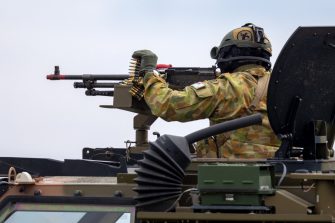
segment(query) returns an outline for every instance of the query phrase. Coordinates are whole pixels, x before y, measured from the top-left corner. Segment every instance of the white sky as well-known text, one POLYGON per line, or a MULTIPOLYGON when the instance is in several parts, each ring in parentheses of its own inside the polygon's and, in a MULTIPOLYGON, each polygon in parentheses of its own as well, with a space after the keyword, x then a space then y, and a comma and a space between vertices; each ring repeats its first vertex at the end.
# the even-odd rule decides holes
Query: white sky
MULTIPOLYGON (((59 65, 62 73, 80 74, 85 73, 103 73, 126 74, 132 52, 138 49, 152 49, 159 57, 159 63, 170 63, 176 66, 194 66, 205 67, 210 66, 215 62, 210 59, 209 52, 212 47, 219 44, 222 38, 227 32, 248 22, 252 22, 264 28, 273 45, 273 63, 287 39, 298 26, 328 26, 335 25, 335 0, 315 1, 295 0, 269 1, 262 0, 246 1, 235 1, 213 0, 199 1, 191 0, 187 1, 175 0, 164 1, 146 0, 96 0, 92 1, 86 0, 0 0, 0 71, 1 75, 0 98, 0 156, 48 157, 57 159, 72 158, 80 158, 82 147, 124 147, 124 141, 135 137, 132 128, 132 118, 134 114, 121 111, 98 108, 99 104, 112 104, 112 97, 86 97, 83 90, 72 88, 72 81, 52 82, 45 79, 45 75, 53 72, 54 65, 59 65)), ((209 125, 207 120, 193 122, 184 124, 159 120, 152 125, 150 132, 158 131, 162 134, 184 135, 209 125)))

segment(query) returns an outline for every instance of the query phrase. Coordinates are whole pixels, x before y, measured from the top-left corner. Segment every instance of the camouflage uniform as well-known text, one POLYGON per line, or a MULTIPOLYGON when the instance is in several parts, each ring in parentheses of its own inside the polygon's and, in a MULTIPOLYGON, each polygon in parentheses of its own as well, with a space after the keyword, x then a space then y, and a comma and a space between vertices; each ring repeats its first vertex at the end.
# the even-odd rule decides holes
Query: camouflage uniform
MULTIPOLYGON (((209 118, 211 124, 219 123, 228 120, 252 114, 250 106, 254 97, 257 84, 257 78, 271 74, 261 66, 257 65, 245 65, 238 68, 231 73, 225 73, 213 80, 209 80, 191 85, 186 87, 181 91, 174 90, 170 89, 164 79, 152 72, 147 72, 144 78, 144 84, 145 90, 144 97, 153 114, 162 118, 168 121, 178 121, 183 122, 206 118, 209 118)), ((266 112, 266 96, 260 102, 256 111, 263 115, 263 125, 252 126, 219 135, 211 139, 198 143, 197 152, 200 157, 214 157, 235 158, 266 158, 273 157, 279 143, 270 126, 266 112)))

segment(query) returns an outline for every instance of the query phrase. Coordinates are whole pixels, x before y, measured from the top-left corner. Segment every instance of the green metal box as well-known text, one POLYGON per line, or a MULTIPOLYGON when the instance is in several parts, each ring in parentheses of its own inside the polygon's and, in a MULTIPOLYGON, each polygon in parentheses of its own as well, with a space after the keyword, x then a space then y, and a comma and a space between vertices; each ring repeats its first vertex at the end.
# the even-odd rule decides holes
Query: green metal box
POLYGON ((275 193, 274 184, 273 186, 274 173, 273 166, 266 164, 209 164, 199 165, 198 170, 198 189, 200 193, 200 201, 201 205, 262 205, 263 195, 270 195, 275 193))

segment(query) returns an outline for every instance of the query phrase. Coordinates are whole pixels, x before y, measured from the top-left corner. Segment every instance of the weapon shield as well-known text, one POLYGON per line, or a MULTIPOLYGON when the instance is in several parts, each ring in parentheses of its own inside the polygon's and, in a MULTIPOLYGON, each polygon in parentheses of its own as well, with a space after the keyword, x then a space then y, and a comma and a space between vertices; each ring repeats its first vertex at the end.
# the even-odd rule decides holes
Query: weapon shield
POLYGON ((268 114, 271 126, 276 134, 282 134, 293 133, 293 146, 300 147, 304 147, 308 141, 306 138, 306 127, 311 121, 318 120, 322 120, 333 125, 335 120, 335 27, 299 27, 293 34, 287 42, 281 52, 275 64, 269 84, 267 104, 268 108, 268 114))

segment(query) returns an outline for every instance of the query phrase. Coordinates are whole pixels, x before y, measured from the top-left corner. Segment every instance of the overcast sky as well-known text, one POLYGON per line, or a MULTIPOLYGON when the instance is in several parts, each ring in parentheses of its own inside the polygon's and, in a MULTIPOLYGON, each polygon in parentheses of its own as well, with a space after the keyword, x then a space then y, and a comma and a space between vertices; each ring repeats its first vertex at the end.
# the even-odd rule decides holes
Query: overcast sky
MULTIPOLYGON (((0 156, 48 157, 57 159, 72 158, 80 158, 82 147, 125 147, 124 141, 136 138, 132 129, 132 118, 134 114, 122 111, 98 108, 100 104, 112 104, 112 97, 85 97, 84 90, 74 89, 71 81, 52 82, 45 79, 45 75, 53 72, 54 65, 59 65, 62 73, 80 74, 85 73, 127 73, 129 62, 132 52, 138 49, 150 49, 158 55, 160 63, 170 63, 176 66, 191 66, 204 67, 211 66, 215 62, 209 57, 210 48, 219 44, 222 38, 227 32, 248 22, 252 22, 259 26, 263 27, 273 46, 273 63, 287 39, 298 26, 335 26, 335 0, 317 1, 294 0, 268 1, 263 0, 245 1, 227 1, 219 0, 193 1, 170 0, 166 1, 148 0, 124 0, 120 1, 104 0, 0 0, 0 71, 1 75, 0 98, 1 103, 0 128, 0 156)), ((150 132, 158 131, 162 134, 184 135, 209 125, 207 120, 199 121, 183 124, 175 122, 169 123, 158 119, 152 126, 150 132)))

